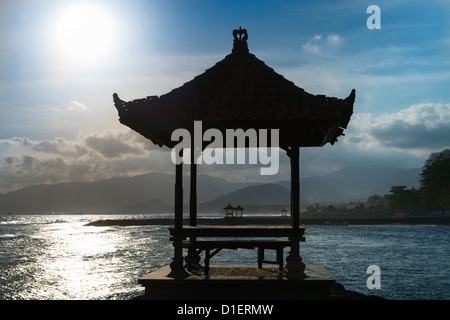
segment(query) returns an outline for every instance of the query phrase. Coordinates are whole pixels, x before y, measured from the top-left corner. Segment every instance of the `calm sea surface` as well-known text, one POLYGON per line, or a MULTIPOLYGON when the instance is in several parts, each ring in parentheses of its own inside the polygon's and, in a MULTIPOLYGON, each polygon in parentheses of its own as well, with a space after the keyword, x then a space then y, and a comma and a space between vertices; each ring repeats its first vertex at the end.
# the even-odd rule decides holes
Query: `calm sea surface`
MULTIPOLYGON (((137 279, 148 272, 170 263, 173 252, 166 226, 102 227, 86 227, 86 223, 100 219, 127 218, 150 218, 145 216, 50 215, 46 216, 0 216, 0 299, 24 299, 28 300, 49 299, 116 299, 120 300, 132 298, 143 293, 143 288, 137 283, 137 279)), ((407 300, 450 299, 450 226, 377 225, 373 226, 306 226, 306 242, 301 244, 301 254, 305 263, 311 265, 323 265, 329 270, 335 279, 347 289, 392 299, 407 300), (370 275, 365 272, 371 264, 380 268, 380 289, 367 289, 367 280, 370 275)), ((213 258, 212 264, 255 264, 256 252, 242 249, 223 251, 213 258)))

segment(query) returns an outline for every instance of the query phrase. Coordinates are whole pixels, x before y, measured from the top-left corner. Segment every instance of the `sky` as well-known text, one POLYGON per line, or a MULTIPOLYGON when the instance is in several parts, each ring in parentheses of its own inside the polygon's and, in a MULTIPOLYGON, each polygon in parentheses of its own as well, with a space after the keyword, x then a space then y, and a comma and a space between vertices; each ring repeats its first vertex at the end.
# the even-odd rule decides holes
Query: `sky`
MULTIPOLYGON (((232 30, 241 27, 247 29, 249 50, 276 71, 310 93, 346 98, 354 87, 356 94, 354 112, 344 136, 333 146, 301 149, 301 176, 323 175, 348 166, 378 165, 405 168, 421 168, 430 154, 450 147, 450 1, 428 1, 275 1, 194 0, 136 1, 5 0, 0 3, 0 194, 37 184, 73 181, 92 181, 155 171, 174 173, 169 150, 160 148, 120 123, 112 98, 114 92, 127 101, 152 95, 162 95, 182 85, 223 59, 232 49, 232 30), (380 29, 368 28, 367 21, 374 22, 374 12, 366 10, 371 5, 378 5, 380 29)), ((260 165, 237 166, 225 165, 199 165, 199 173, 207 173, 233 181, 272 181, 289 179, 288 157, 281 151, 279 173, 275 176, 260 176, 260 165)))

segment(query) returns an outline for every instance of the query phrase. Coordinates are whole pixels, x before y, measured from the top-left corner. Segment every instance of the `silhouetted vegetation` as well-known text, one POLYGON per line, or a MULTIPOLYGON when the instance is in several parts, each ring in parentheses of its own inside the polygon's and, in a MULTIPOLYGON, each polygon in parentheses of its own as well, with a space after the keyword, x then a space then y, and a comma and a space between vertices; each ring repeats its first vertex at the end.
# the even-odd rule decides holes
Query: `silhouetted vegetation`
POLYGON ((448 209, 450 201, 450 150, 448 148, 440 152, 433 153, 430 155, 422 169, 420 184, 421 182, 420 192, 422 200, 422 204, 426 207, 432 209, 448 209))
POLYGON ((415 211, 420 210, 421 206, 421 199, 419 190, 413 187, 409 189, 405 186, 392 186, 390 190, 390 194, 387 195, 387 197, 390 209, 396 211, 400 210, 415 211))
POLYGON ((407 190, 407 186, 392 186, 390 190, 390 194, 387 195, 388 205, 391 210, 398 211, 407 211, 411 212, 441 210, 448 210, 450 201, 450 148, 439 152, 432 153, 426 161, 422 169, 419 189, 413 188, 407 190))
POLYGON ((450 148, 439 152, 432 153, 426 161, 422 169, 419 189, 412 186, 409 190, 406 185, 398 185, 392 186, 388 194, 382 196, 376 194, 369 197, 366 202, 350 202, 348 203, 320 205, 318 203, 306 207, 306 212, 345 212, 374 213, 378 212, 382 213, 403 211, 411 213, 434 211, 448 210, 450 202, 450 148))

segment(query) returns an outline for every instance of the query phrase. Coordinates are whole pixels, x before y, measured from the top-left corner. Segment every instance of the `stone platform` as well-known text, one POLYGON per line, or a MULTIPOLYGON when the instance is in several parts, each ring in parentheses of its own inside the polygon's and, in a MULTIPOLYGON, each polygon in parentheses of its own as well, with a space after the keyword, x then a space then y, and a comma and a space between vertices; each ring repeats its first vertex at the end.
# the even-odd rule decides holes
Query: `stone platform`
POLYGON ((159 300, 206 300, 267 299, 282 300, 305 299, 330 299, 330 289, 336 283, 329 272, 322 266, 306 266, 304 278, 286 278, 286 271, 279 271, 277 267, 258 268, 255 266, 240 265, 236 266, 217 266, 211 267, 209 276, 205 276, 202 267, 189 272, 189 277, 182 279, 175 279, 167 277, 170 272, 170 267, 166 266, 149 273, 137 281, 145 287, 145 293, 140 299, 159 300))

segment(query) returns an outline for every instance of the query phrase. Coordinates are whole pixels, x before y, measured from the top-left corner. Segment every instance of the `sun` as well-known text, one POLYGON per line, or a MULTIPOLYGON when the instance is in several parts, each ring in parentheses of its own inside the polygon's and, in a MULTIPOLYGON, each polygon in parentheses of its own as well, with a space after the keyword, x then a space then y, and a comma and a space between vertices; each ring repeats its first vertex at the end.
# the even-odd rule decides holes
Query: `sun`
POLYGON ((55 46, 57 51, 61 58, 67 59, 71 62, 77 62, 86 63, 98 61, 111 52, 116 36, 116 29, 114 21, 105 9, 94 5, 85 3, 87 4, 75 4, 68 7, 64 10, 56 21, 54 28, 55 36, 55 46))

